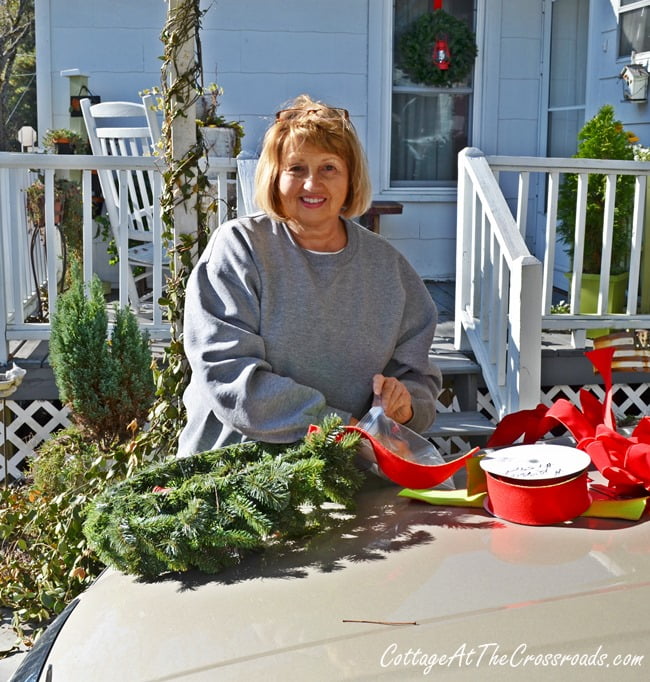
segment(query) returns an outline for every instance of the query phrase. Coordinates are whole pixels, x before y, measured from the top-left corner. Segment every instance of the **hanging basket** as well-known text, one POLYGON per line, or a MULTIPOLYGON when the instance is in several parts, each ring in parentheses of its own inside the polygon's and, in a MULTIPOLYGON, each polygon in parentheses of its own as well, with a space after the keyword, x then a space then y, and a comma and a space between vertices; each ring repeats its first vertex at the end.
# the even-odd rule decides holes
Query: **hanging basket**
POLYGON ((92 93, 86 86, 82 85, 77 95, 70 95, 70 105, 69 110, 71 117, 82 117, 81 105, 80 103, 82 99, 86 98, 90 99, 92 106, 101 102, 101 97, 92 93))
POLYGON ((398 45, 400 56, 399 65, 414 82, 436 87, 449 87, 466 79, 472 70, 478 50, 476 44, 474 34, 465 22, 440 9, 421 16, 413 22, 400 39, 398 45), (432 54, 441 36, 445 38, 449 47, 450 57, 448 68, 442 69, 433 63, 432 54))

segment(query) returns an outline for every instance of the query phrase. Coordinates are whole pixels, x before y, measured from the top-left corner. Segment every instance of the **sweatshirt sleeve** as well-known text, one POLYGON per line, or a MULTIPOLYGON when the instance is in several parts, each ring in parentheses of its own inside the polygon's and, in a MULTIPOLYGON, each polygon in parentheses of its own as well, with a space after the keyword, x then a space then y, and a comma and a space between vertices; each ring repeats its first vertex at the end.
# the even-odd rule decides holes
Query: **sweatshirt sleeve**
POLYGON ((407 292, 401 328, 402 332, 389 365, 384 374, 397 378, 404 383, 411 396, 413 416, 406 426, 417 432, 425 431, 435 420, 436 408, 436 400, 442 388, 442 376, 440 370, 429 358, 429 352, 434 336, 437 323, 437 308, 420 277, 407 265, 404 276, 404 285, 407 292))
POLYGON ((269 442, 293 442, 303 437, 310 423, 319 423, 326 415, 336 413, 347 423, 351 415, 328 405, 323 394, 312 387, 301 385, 289 377, 276 375, 266 358, 264 340, 260 334, 260 301, 262 282, 249 244, 240 231, 222 226, 193 270, 188 283, 183 331, 185 351, 192 370, 192 378, 188 390, 194 394, 191 399, 205 401, 218 420, 251 439, 269 442))

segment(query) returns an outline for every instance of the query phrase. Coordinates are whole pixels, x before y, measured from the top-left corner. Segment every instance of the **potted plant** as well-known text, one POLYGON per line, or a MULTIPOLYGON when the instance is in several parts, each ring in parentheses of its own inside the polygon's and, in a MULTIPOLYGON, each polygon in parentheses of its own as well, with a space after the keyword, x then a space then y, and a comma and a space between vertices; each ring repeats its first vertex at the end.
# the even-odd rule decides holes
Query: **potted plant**
MULTIPOLYGON (((601 267, 602 247, 602 233, 605 214, 606 175, 592 174, 588 180, 581 300, 580 311, 586 313, 596 312, 601 267)), ((612 243, 612 259, 610 267, 610 294, 608 304, 608 312, 618 312, 624 309, 628 267, 631 244, 630 238, 634 196, 634 176, 619 175, 616 180, 612 243)), ((639 141, 632 133, 625 131, 621 122, 615 119, 613 105, 604 105, 591 120, 587 121, 578 134, 578 150, 573 158, 634 160, 633 143, 639 141)), ((574 260, 576 208, 578 178, 577 174, 567 174, 560 185, 558 200, 558 235, 567 248, 572 264, 574 260)))
POLYGON ((197 122, 208 156, 235 158, 241 152, 241 141, 244 135, 244 129, 239 121, 227 121, 224 116, 218 114, 219 99, 223 94, 223 89, 215 83, 211 83, 203 92, 197 102, 197 122))
POLYGON ((56 129, 48 130, 43 138, 42 143, 43 147, 50 153, 65 154, 82 154, 86 152, 87 146, 87 141, 79 134, 71 130, 62 128, 63 129, 56 129))
MULTIPOLYGON (((44 228, 45 224, 45 190, 43 181, 39 178, 25 189, 27 214, 33 226, 40 229, 44 228)), ((57 226, 62 222, 64 199, 60 191, 55 184, 54 201, 54 212, 55 214, 54 221, 57 226)))

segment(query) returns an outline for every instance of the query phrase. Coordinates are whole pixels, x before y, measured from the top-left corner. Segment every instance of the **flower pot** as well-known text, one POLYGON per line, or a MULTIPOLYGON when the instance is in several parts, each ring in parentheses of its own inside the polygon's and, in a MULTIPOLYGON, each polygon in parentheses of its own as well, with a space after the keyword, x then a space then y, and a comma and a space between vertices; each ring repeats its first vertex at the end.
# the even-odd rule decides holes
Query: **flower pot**
POLYGON ((207 156, 218 157, 225 157, 229 158, 233 156, 236 139, 236 132, 233 128, 227 127, 201 127, 201 133, 205 142, 207 156))
MULTIPOLYGON (((600 274, 583 273, 581 281, 580 305, 579 313, 589 314, 597 312, 600 278, 600 274)), ((610 313, 621 313, 625 311, 628 280, 628 272, 614 275, 610 275, 608 298, 606 311, 610 313)), ((594 338, 610 333, 610 329, 593 329, 587 331, 587 338, 594 338)), ((571 273, 566 273, 567 278, 571 281, 571 273)))
POLYGON ((70 140, 66 138, 62 138, 54 141, 55 153, 60 154, 74 154, 75 149, 70 140))

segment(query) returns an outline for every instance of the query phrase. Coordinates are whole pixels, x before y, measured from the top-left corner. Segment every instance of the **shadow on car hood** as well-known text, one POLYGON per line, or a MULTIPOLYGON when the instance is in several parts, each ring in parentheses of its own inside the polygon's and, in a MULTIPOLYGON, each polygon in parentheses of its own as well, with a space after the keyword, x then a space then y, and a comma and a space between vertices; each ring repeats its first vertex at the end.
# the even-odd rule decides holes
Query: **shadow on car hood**
POLYGON ((356 512, 333 511, 336 521, 328 531, 290 546, 278 544, 214 576, 193 572, 170 574, 149 582, 108 569, 84 595, 62 629, 51 652, 52 681, 241 680, 261 677, 268 680, 418 679, 435 672, 436 679, 476 679, 477 672, 505 679, 550 679, 547 661, 563 661, 560 679, 605 679, 603 662, 612 664, 616 655, 648 656, 643 666, 618 666, 615 679, 638 679, 650 669, 650 645, 647 606, 650 601, 650 545, 647 523, 582 518, 567 524, 545 527, 519 526, 493 517, 481 509, 436 507, 397 496, 398 488, 375 480, 359 494, 356 512))

